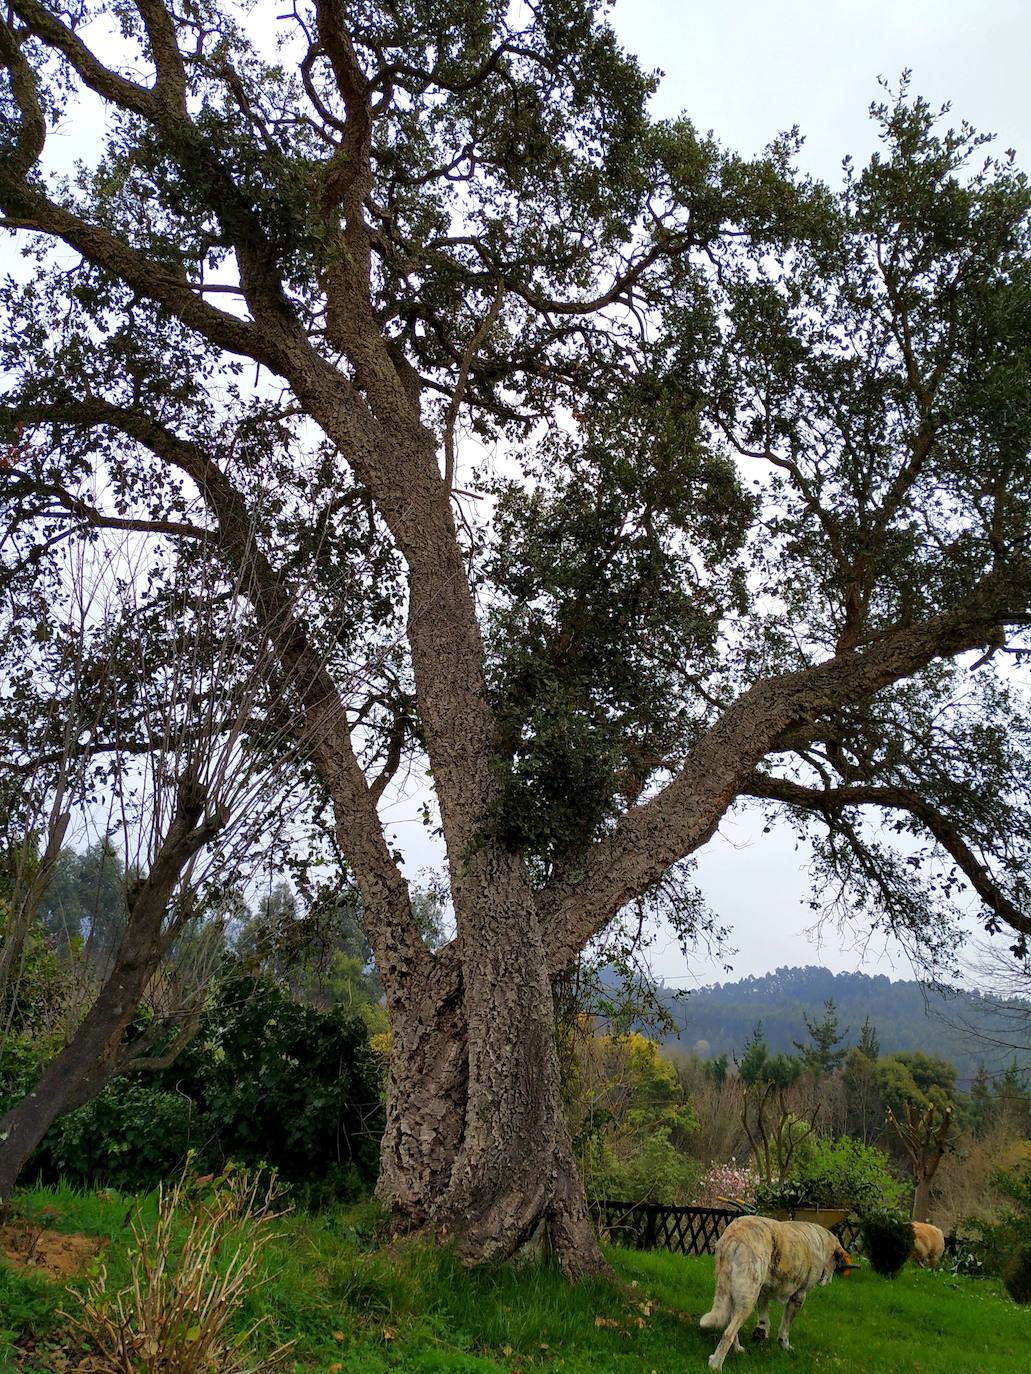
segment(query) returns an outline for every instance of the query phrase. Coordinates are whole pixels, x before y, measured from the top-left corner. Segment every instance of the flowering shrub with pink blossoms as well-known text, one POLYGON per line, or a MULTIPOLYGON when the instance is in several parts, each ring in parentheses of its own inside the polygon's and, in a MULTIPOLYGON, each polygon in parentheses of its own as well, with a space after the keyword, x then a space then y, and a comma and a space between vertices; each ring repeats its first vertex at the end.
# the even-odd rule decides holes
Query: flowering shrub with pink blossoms
POLYGON ((728 1163, 712 1164, 701 1180, 696 1200, 697 1206, 718 1207, 726 1204, 719 1199, 738 1199, 748 1202, 753 1201, 757 1180, 755 1174, 749 1165, 739 1165, 733 1159, 728 1163))

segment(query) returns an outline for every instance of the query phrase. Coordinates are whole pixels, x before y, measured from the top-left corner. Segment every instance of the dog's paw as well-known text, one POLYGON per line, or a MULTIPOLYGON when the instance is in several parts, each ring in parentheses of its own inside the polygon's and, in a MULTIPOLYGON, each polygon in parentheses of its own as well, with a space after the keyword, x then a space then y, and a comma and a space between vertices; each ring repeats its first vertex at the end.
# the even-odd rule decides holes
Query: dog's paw
POLYGON ((778 1342, 782 1349, 786 1351, 790 1351, 794 1348, 790 1344, 787 1338, 778 1338, 778 1342))
POLYGON ((753 1329, 752 1336, 752 1342, 762 1342, 768 1340, 768 1328, 762 1325, 758 1325, 753 1329))
POLYGON ((709 1357, 708 1362, 710 1369, 719 1371, 722 1366, 722 1362, 715 1353, 709 1357))

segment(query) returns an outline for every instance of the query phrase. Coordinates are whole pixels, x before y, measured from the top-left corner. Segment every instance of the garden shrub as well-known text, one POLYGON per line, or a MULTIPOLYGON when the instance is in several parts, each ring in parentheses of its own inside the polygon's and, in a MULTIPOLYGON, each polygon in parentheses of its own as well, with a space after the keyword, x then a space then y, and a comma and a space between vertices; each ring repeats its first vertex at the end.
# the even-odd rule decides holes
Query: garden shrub
POLYGON ((842 1207, 858 1214, 900 1211, 906 1202, 910 1187, 893 1176, 888 1157, 883 1151, 849 1136, 834 1139, 813 1135, 803 1141, 797 1149, 788 1180, 796 1190, 796 1207, 842 1207))
POLYGON ((875 1272, 887 1278, 896 1278, 901 1271, 913 1248, 913 1232, 911 1220, 900 1213, 884 1212, 874 1212, 863 1216, 861 1224, 863 1249, 875 1272))
POLYGON ((324 1012, 296 1003, 279 983, 266 977, 226 980, 202 1018, 197 1035, 170 1068, 142 1077, 117 1079, 94 1100, 56 1123, 29 1164, 48 1178, 135 1191, 148 1189, 174 1173, 191 1150, 198 1170, 218 1173, 231 1161, 251 1167, 270 1165, 305 1205, 353 1201, 367 1194, 375 1181, 383 1122, 381 1059, 370 1049, 365 1021, 337 1010, 324 1012))
POLYGON ((1001 1278, 1016 1301, 1024 1302, 1030 1299, 1017 1297, 1015 1291, 1026 1291, 1029 1261, 1021 1257, 1031 1256, 1031 1168, 1025 1166, 1012 1170, 1002 1170, 996 1173, 992 1182, 1011 1204, 996 1222, 976 1221, 985 1271, 1001 1278))
POLYGON ((98 1374, 124 1374, 128 1371, 177 1374, 275 1374, 285 1368, 292 1341, 281 1345, 257 1361, 245 1352, 250 1339, 270 1320, 267 1314, 257 1317, 242 1333, 234 1329, 234 1319, 272 1279, 261 1263, 262 1253, 275 1238, 274 1223, 284 1213, 279 1209, 280 1191, 276 1181, 232 1170, 211 1185, 206 1196, 194 1196, 195 1181, 185 1173, 171 1189, 159 1189, 156 1220, 148 1227, 138 1215, 131 1220, 130 1278, 122 1287, 113 1282, 103 1261, 89 1276, 83 1291, 73 1288, 69 1294, 78 1307, 68 1318, 92 1350, 88 1366, 98 1374))
POLYGON ((218 1158, 250 1165, 271 1164, 289 1183, 321 1178, 337 1165, 351 1164, 369 1182, 375 1179, 383 1121, 381 1064, 369 1046, 367 1027, 360 1016, 349 1016, 337 1008, 326 1013, 293 1001, 286 989, 270 979, 247 978, 228 982, 194 1042, 169 1073, 177 1089, 201 1101, 218 1158))
POLYGON ((29 1170, 37 1170, 47 1179, 63 1178, 76 1183, 107 1186, 123 1192, 145 1191, 180 1169, 204 1124, 197 1106, 189 1098, 128 1078, 117 1078, 88 1103, 56 1121, 30 1162, 29 1170))

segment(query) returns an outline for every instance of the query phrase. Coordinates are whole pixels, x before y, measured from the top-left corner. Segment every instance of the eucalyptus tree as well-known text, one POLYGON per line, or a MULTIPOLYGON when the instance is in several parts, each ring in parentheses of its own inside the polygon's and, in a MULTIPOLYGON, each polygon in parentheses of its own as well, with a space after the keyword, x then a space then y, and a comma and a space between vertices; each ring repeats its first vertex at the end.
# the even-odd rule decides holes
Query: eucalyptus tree
POLYGON ((1028 189, 1021 174, 903 92, 879 111, 884 148, 836 194, 793 174, 791 137, 746 164, 681 120, 657 124, 647 112, 654 81, 617 45, 600 4, 554 0, 518 7, 487 0, 300 0, 282 20, 220 1, 118 0, 81 9, 52 0, 11 0, 0 33, 4 85, 0 210, 35 265, 5 288, 8 441, 32 448, 16 479, 21 524, 39 539, 98 536, 113 523, 227 571, 277 655, 284 711, 299 733, 356 881, 392 1024, 392 1052, 379 1193, 403 1225, 434 1223, 470 1261, 505 1255, 545 1232, 572 1274, 600 1265, 560 1110, 551 983, 623 909, 670 886, 695 915, 678 873, 740 798, 782 808, 814 828, 820 890, 919 944, 948 945, 952 893, 972 884, 987 924, 1028 936, 1026 728, 1010 670, 1029 620, 1028 189), (398 769, 417 758, 430 778, 445 843, 457 936, 437 953, 425 944, 379 805, 398 769), (52 135, 81 110, 104 132, 69 176, 54 165, 52 135), (865 815, 921 838, 895 850, 865 815), (361 673, 360 703, 341 688, 361 673))

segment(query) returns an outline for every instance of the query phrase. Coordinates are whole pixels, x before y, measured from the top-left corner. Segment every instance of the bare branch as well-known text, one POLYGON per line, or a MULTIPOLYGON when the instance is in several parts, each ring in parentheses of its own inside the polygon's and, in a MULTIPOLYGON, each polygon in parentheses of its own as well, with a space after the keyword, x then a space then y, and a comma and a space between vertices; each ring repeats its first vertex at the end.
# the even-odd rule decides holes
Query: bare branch
POLYGON ((298 617, 288 584, 260 550, 246 502, 220 468, 198 444, 183 439, 150 417, 92 396, 49 409, 47 417, 90 426, 108 426, 134 439, 194 481, 215 519, 218 545, 239 579, 241 592, 253 605, 263 631, 286 672, 305 716, 303 735, 333 801, 338 841, 353 867, 363 893, 370 935, 381 970, 395 974, 401 987, 416 973, 425 972, 429 957, 411 913, 407 886, 391 855, 376 810, 376 803, 353 749, 346 709, 336 686, 298 617))
POLYGON ((489 310, 473 334, 463 354, 458 376, 444 423, 444 440, 445 462, 444 483, 449 492, 453 489, 455 469, 455 428, 459 412, 464 396, 470 371, 478 349, 489 334, 500 314, 504 299, 504 286, 499 282, 489 310))

